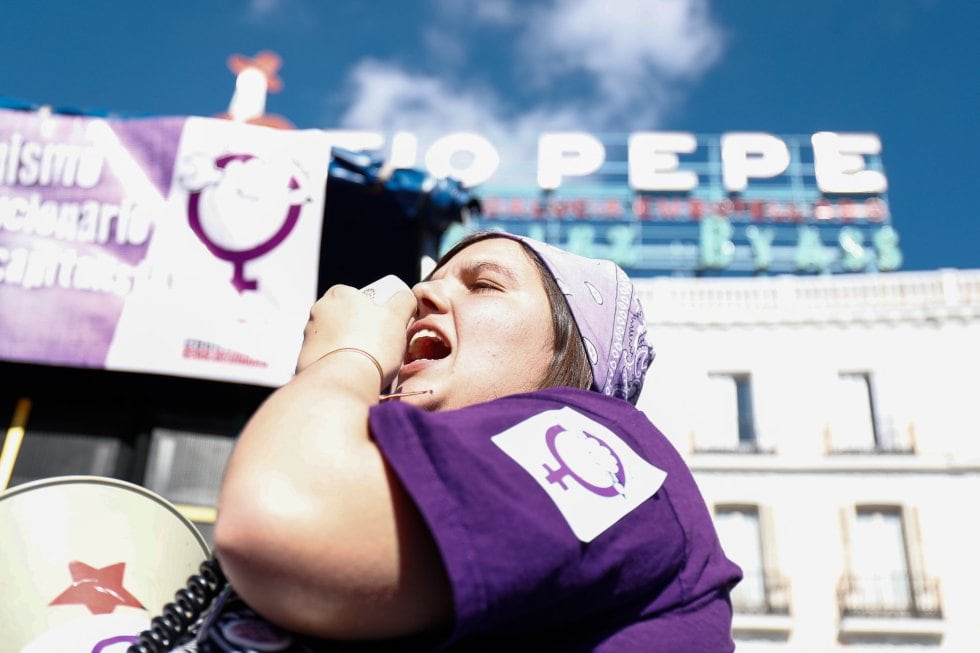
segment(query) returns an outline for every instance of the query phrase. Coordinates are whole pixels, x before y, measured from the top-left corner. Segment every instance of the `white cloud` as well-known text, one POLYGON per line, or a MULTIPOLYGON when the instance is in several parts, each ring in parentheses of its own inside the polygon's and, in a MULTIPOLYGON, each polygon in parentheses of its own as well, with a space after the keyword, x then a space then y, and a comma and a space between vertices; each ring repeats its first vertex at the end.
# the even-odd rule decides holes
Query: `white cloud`
POLYGON ((509 0, 475 3, 481 8, 462 15, 459 4, 444 0, 435 0, 445 10, 440 38, 435 38, 430 30, 422 35, 434 58, 462 57, 466 50, 467 30, 487 24, 512 31, 521 51, 512 53, 518 79, 534 81, 516 107, 507 90, 488 88, 479 68, 460 68, 456 79, 410 72, 394 64, 365 58, 349 72, 348 85, 351 101, 341 120, 342 127, 439 132, 467 129, 488 133, 528 133, 564 129, 622 129, 657 128, 662 122, 664 113, 682 101, 684 92, 718 60, 723 48, 723 35, 710 16, 708 0, 551 0, 545 5, 517 5, 509 0))
POLYGON ((462 16, 469 20, 474 20, 487 25, 508 25, 514 22, 519 18, 521 5, 515 4, 515 0, 479 0, 475 1, 445 0, 431 0, 438 14, 458 17, 462 16))
POLYGON ((368 59, 360 62, 349 74, 350 105, 339 121, 342 127, 351 129, 406 130, 420 133, 443 134, 449 131, 469 130, 500 135, 513 134, 536 134, 548 130, 569 130, 581 128, 581 111, 576 107, 560 107, 532 106, 516 112, 508 112, 493 90, 469 85, 458 85, 433 76, 409 73, 394 65, 368 59))
POLYGON ((348 128, 444 132, 448 129, 497 129, 503 127, 496 98, 492 92, 471 88, 452 88, 448 82, 435 77, 411 74, 394 65, 367 58, 357 64, 348 76, 352 101, 341 120, 341 125, 348 128))
POLYGON ((707 0, 619 0, 613 3, 590 0, 557 0, 550 8, 535 12, 527 25, 526 46, 537 56, 532 63, 547 70, 580 71, 614 83, 652 74, 675 80, 696 78, 714 63, 721 51, 721 33, 710 19, 707 0))
POLYGON ((378 130, 390 133, 403 130, 416 134, 424 146, 436 138, 457 131, 473 131, 489 137, 502 157, 510 161, 533 161, 537 138, 543 131, 581 129, 580 115, 572 108, 557 110, 533 108, 508 116, 492 91, 470 87, 458 87, 435 77, 408 73, 398 67, 373 60, 364 60, 357 65, 349 77, 352 102, 340 122, 341 127, 352 129, 378 130))
POLYGON ((316 14, 306 0, 247 0, 243 17, 244 21, 253 25, 260 25, 266 27, 273 24, 281 26, 287 26, 291 29, 318 29, 316 14))
POLYGON ((249 17, 254 19, 267 16, 277 11, 282 4, 282 0, 249 0, 247 11, 249 17))
POLYGON ((518 12, 515 7, 514 3, 509 0, 481 0, 474 3, 472 7, 474 14, 474 18, 482 22, 490 24, 505 25, 513 23, 518 17, 518 12))
POLYGON ((689 83, 696 80, 717 61, 722 51, 722 34, 710 18, 708 0, 619 0, 613 3, 590 0, 556 0, 549 8, 533 12, 523 39, 527 63, 543 87, 568 75, 583 75, 599 93, 590 100, 598 116, 618 117, 630 111, 637 111, 648 120, 657 121, 689 83))
POLYGON ((466 56, 466 44, 453 32, 441 29, 434 25, 426 27, 423 31, 423 41, 429 56, 445 65, 446 68, 452 68, 465 62, 466 56))

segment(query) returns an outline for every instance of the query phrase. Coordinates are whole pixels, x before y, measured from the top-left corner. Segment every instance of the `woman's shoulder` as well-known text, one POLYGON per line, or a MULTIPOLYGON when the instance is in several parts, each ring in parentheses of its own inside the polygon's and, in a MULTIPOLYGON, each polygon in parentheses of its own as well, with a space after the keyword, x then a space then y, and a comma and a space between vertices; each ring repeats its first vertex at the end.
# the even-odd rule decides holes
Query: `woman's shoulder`
POLYGON ((509 412, 531 412, 565 407, 586 412, 595 413, 604 417, 616 419, 644 417, 643 413, 627 401, 616 397, 605 395, 596 391, 564 386, 556 386, 497 398, 482 404, 477 404, 468 408, 482 407, 488 410, 505 410, 509 412))
POLYGON ((556 386, 501 398, 497 401, 511 399, 520 401, 525 400, 548 402, 579 406, 586 409, 597 407, 604 412, 627 415, 627 414, 641 413, 634 405, 625 400, 598 392, 594 390, 585 390, 577 388, 564 386, 556 386))
POLYGON ((546 411, 560 411, 579 414, 627 436, 648 439, 652 438, 661 439, 663 435, 646 415, 632 404, 622 399, 610 396, 594 391, 562 386, 542 389, 527 393, 511 395, 489 403, 496 404, 496 409, 516 414, 533 414, 546 411))
POLYGON ((378 428, 385 424, 404 428, 410 426, 414 430, 428 430, 463 429, 470 434, 482 432, 491 435, 516 427, 540 427, 546 422, 569 423, 593 430, 612 430, 629 440, 662 439, 662 435, 644 414, 627 401, 596 392, 569 387, 553 387, 509 395, 451 410, 430 412, 410 405, 397 402, 387 402, 372 409, 372 425, 378 428))

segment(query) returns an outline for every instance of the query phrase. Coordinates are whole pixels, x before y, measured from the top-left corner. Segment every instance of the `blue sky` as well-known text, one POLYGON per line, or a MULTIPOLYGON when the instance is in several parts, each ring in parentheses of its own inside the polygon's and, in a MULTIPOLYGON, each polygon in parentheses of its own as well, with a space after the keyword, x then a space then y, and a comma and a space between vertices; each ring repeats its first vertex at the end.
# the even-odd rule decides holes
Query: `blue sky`
POLYGON ((573 129, 604 133, 659 129, 715 134, 737 130, 806 135, 817 131, 874 132, 881 136, 893 222, 900 235, 905 269, 980 268, 980 217, 974 192, 980 154, 980 74, 980 5, 971 0, 824 0, 807 2, 718 0, 459 0, 379 1, 255 0, 248 2, 131 2, 38 0, 6 3, 0 13, 4 36, 0 41, 0 96, 29 102, 131 115, 212 115, 226 111, 235 83, 225 63, 229 55, 272 50, 282 55, 284 91, 269 97, 266 111, 285 116, 300 128, 348 128, 499 131, 573 129))

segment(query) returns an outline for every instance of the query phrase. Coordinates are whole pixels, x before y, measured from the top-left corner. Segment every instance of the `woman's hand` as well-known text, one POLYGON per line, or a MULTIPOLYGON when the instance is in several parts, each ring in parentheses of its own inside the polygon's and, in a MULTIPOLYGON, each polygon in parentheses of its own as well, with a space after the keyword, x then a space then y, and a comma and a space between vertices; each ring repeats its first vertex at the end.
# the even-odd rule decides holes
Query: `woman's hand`
POLYGON ((379 305, 369 294, 340 284, 329 289, 313 306, 294 378, 271 394, 254 414, 239 437, 223 478, 214 535, 215 549, 227 577, 240 596, 259 613, 285 628, 332 639, 377 639, 417 633, 448 622, 452 614, 451 591, 439 554, 423 519, 369 435, 368 410, 378 402, 377 374, 370 362, 355 352, 323 357, 336 349, 357 348, 376 358, 383 369, 382 387, 389 384, 401 366, 406 346, 406 327, 418 307, 414 293, 404 288, 379 305))
POLYGON ((367 294, 350 286, 334 285, 312 307, 309 320, 304 331, 304 341, 298 358, 297 373, 301 372, 329 352, 342 348, 354 348, 363 350, 376 358, 383 369, 382 387, 389 385, 400 367, 404 357, 406 346, 406 329, 417 308, 417 302, 413 293, 407 289, 398 291, 380 306, 367 294))

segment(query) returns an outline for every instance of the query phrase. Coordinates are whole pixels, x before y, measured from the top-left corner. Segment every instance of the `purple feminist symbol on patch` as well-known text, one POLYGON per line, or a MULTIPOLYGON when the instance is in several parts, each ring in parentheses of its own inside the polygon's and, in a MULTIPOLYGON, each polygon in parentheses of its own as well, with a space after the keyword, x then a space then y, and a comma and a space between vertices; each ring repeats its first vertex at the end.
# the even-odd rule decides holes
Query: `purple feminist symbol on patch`
POLYGON ((542 465, 548 473, 546 480, 567 490, 566 477, 570 478, 588 491, 604 497, 625 496, 625 475, 622 463, 615 451, 599 438, 586 432, 570 433, 559 442, 559 436, 568 431, 560 425, 554 425, 547 430, 545 437, 546 445, 558 464, 557 468, 553 469, 546 464, 542 465))
POLYGON ((232 263, 234 269, 231 282, 239 293, 258 288, 258 280, 245 278, 244 267, 247 261, 265 255, 279 245, 295 227, 303 204, 306 200, 305 191, 289 167, 269 164, 251 154, 227 154, 209 162, 198 159, 183 180, 189 189, 188 216, 191 229, 214 256, 232 263))

